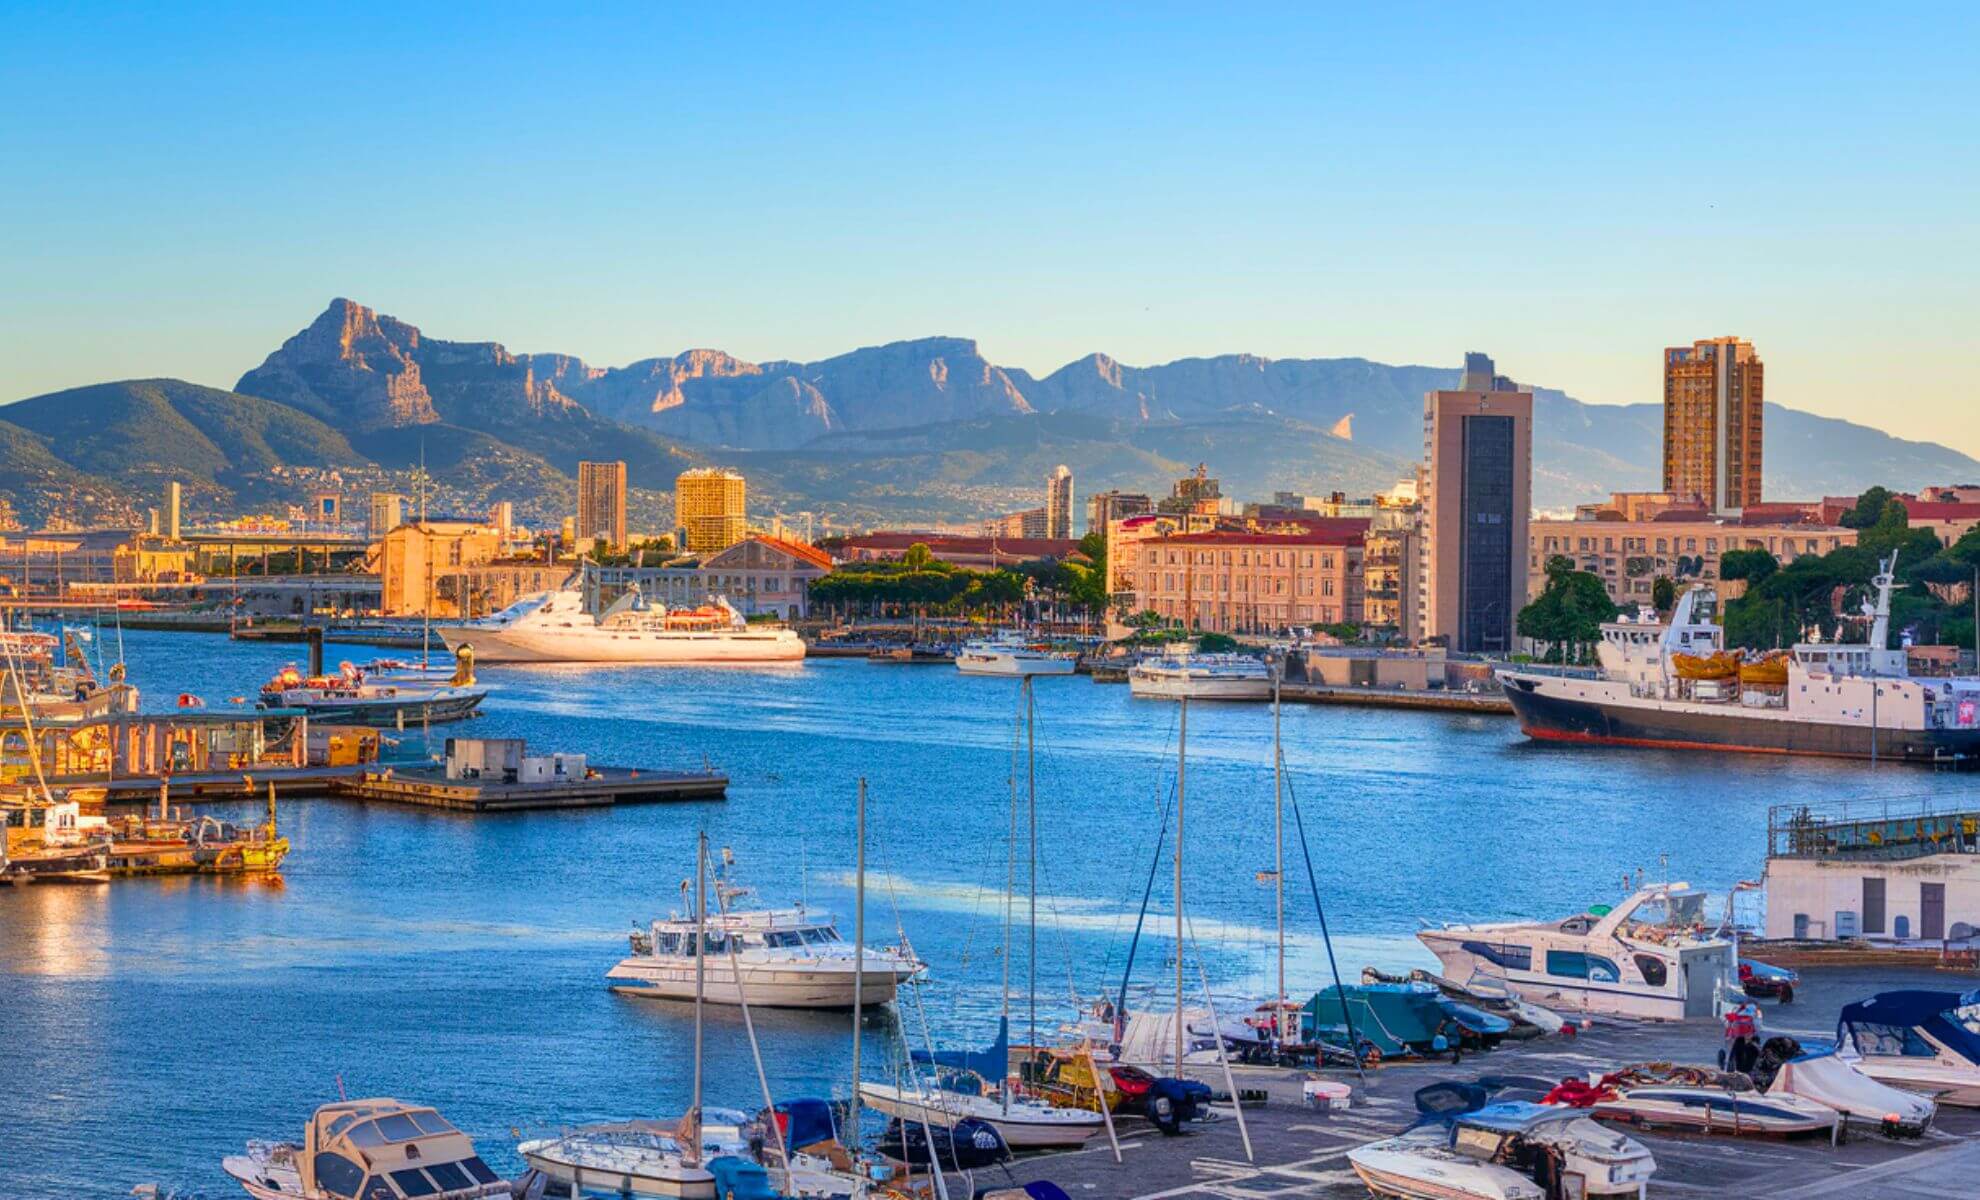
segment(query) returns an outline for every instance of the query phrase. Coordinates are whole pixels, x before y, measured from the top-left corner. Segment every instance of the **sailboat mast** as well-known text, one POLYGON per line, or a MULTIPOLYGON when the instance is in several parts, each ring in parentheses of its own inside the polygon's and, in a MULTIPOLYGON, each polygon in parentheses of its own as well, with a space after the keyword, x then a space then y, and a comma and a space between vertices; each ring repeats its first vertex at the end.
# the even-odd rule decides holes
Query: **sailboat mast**
POLYGON ((1024 707, 1027 749, 1027 802, 1029 833, 1028 841, 1029 863, 1028 1003, 1029 1045, 1033 1050, 1039 1045, 1037 1026, 1037 851, 1038 847, 1035 775, 1035 700, 1032 677, 1028 673, 1021 678, 1021 696, 1024 707))
MULTIPOLYGON (((1011 984, 1011 961, 1013 953, 1013 925, 1015 902, 1015 870, 1017 835, 1018 796, 1016 782, 1016 753, 1018 725, 1014 723, 1011 756, 1008 772, 1009 797, 1007 847, 1007 875, 1004 902, 1004 922, 1002 952, 1002 1018, 1005 1029, 1009 1028, 1011 984)), ((1004 1114, 1009 1115, 1010 1088, 1001 1088, 1004 1114)), ((1020 692, 1020 706, 1016 721, 1022 722, 1022 692, 1020 692)))
POLYGON ((1185 694, 1180 699, 1176 812, 1176 834, 1174 847, 1175 967, 1176 1000, 1175 1023, 1175 1075, 1181 1077, 1185 1046, 1184 989, 1184 908, 1183 863, 1184 805, 1186 793, 1186 750, 1188 698, 1185 694))
POLYGON ((1283 1026, 1286 997, 1285 962, 1283 800, 1283 759, 1281 747, 1280 695, 1283 667, 1282 662, 1274 665, 1273 682, 1273 719, 1275 864, 1274 869, 1277 976, 1277 991, 1273 1022, 1273 1041, 1275 1048, 1283 1045, 1283 1026))
POLYGON ((695 895, 695 983, 692 1093, 688 1132, 692 1135, 682 1147, 684 1159, 689 1166, 699 1167, 701 1156, 701 1119, 703 1084, 703 1054, 706 940, 706 878, 707 838, 705 832, 698 834, 695 895))
POLYGON ((856 1150, 860 1144, 859 1127, 861 1064, 861 1039, 863 1020, 863 979, 865 967, 864 902, 865 895, 866 803, 866 780, 862 776, 858 781, 856 808, 855 954, 856 966, 853 988, 852 1067, 852 1087, 847 1124, 851 1148, 856 1150))

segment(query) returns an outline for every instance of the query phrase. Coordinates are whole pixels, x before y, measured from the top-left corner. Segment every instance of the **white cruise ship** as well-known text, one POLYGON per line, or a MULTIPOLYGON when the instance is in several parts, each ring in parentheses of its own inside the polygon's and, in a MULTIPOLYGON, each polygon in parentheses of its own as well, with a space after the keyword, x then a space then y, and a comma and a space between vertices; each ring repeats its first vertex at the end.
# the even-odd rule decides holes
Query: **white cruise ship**
POLYGON ((1270 668, 1263 661, 1243 655, 1226 653, 1170 653, 1133 666, 1129 672, 1130 693, 1135 696, 1168 699, 1218 699, 1245 700, 1268 699, 1273 691, 1270 668))
POLYGON ((635 587, 599 614, 587 613, 582 588, 568 586, 525 598, 488 617, 435 627, 451 650, 469 645, 480 663, 744 664, 800 661, 805 657, 805 645, 794 631, 779 627, 750 626, 723 597, 712 597, 710 603, 694 609, 648 608, 635 587))
POLYGON ((1029 642, 1018 634, 1008 632, 964 643, 956 657, 958 672, 965 674, 1001 676, 1068 675, 1074 673, 1077 661, 1075 655, 1054 651, 1029 642))
MULTIPOLYGON (((852 1009, 854 976, 860 976, 862 1005, 890 1003, 898 987, 926 968, 905 948, 866 948, 861 974, 858 949, 842 938, 829 917, 800 908, 709 914, 706 928, 705 998, 708 1003, 793 1008, 852 1009)), ((695 919, 678 916, 652 922, 649 929, 631 934, 631 954, 606 974, 613 991, 641 997, 692 1001, 696 990, 695 919)))

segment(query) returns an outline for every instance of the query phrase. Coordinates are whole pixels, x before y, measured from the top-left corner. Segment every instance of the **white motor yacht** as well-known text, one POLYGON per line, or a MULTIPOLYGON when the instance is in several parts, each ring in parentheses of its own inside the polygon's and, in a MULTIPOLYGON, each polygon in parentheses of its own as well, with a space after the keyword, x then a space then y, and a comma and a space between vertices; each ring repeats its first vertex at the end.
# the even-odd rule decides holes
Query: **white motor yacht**
MULTIPOLYGON (((712 1003, 769 1007, 829 1009, 852 1008, 855 975, 861 977, 861 1003, 875 1005, 891 1002, 899 986, 926 969, 907 947, 867 947, 862 974, 858 948, 842 938, 829 916, 801 908, 709 914, 706 933, 705 1000, 712 1003)), ((695 995, 697 973, 693 916, 673 915, 630 935, 631 953, 606 974, 611 990, 632 996, 691 1001, 695 995)))
POLYGON ((1077 663, 1076 655, 1055 651, 1029 641, 1016 633, 1007 632, 964 643, 955 659, 958 672, 965 674, 1003 676, 1068 675, 1074 673, 1077 663))
POLYGON ((1844 1007, 1838 1020, 1838 1055, 1872 1079, 1955 1106, 1980 1108, 1980 988, 1965 993, 1913 990, 1886 992, 1844 1007))
POLYGON ((1679 882, 1643 887, 1613 909, 1602 905, 1559 921, 1448 925, 1420 930, 1416 936, 1439 959, 1447 976, 1463 981, 1478 975, 1495 978, 1521 997, 1552 1009, 1667 1020, 1714 1016, 1717 996, 1735 986, 1733 942, 1702 932, 1705 893, 1679 882))
POLYGON ((707 604, 689 610, 647 604, 636 586, 596 615, 587 611, 584 588, 570 586, 524 598, 487 617, 434 627, 451 650, 470 645, 483 663, 713 664, 795 662, 805 658, 805 644, 789 628, 750 625, 722 596, 712 596, 707 604))
POLYGON ((478 1157, 472 1141, 431 1108, 381 1098, 339 1102, 318 1108, 307 1126, 303 1144, 250 1142, 246 1154, 224 1158, 222 1168, 256 1200, 475 1200, 510 1199, 514 1190, 478 1157))
POLYGON ((699 1134, 700 1155, 687 1154, 681 1142, 681 1123, 640 1120, 589 1125, 554 1136, 520 1141, 516 1151, 532 1169, 571 1189, 576 1196, 598 1195, 680 1198, 684 1200, 714 1200, 718 1193, 716 1174, 708 1168, 712 1160, 725 1156, 746 1158, 751 1150, 741 1131, 744 1114, 709 1108, 699 1134))
POLYGON ((1245 655, 1225 653, 1168 653, 1135 665, 1129 671, 1130 692, 1133 696, 1164 699, 1182 699, 1262 700, 1271 698, 1272 678, 1266 662, 1245 655))

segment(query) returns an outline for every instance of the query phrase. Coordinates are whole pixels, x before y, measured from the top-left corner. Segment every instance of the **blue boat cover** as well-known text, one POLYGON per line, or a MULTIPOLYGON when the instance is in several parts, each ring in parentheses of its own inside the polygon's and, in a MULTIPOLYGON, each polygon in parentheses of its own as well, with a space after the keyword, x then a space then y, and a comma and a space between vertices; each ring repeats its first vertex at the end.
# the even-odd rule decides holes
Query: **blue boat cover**
POLYGON ((707 1169, 715 1178, 717 1194, 728 1200, 783 1200, 770 1184, 768 1173, 762 1166, 739 1157, 724 1155, 708 1160, 707 1169))
POLYGON ((800 1098, 779 1102, 776 1106, 777 1113, 784 1118, 786 1148, 793 1150, 823 1142, 837 1140, 835 1115, 831 1104, 823 1099, 811 1098, 800 1098))
POLYGON ((1854 1030, 1860 1027, 1884 1027, 1896 1030, 1919 1029, 1971 1063, 1980 1064, 1980 1032, 1953 1016, 1954 1009, 1980 1007, 1980 988, 1965 993, 1919 990, 1903 990, 1880 993, 1867 1000, 1845 1006, 1839 1017, 1837 1034, 1838 1042, 1849 1041, 1854 1030))
POLYGON ((988 1080, 1002 1080, 1009 1072, 1009 1035, 1007 1018, 999 1017, 997 1038, 988 1049, 981 1051, 955 1050, 939 1050, 932 1053, 915 1049, 910 1053, 913 1062, 974 1072, 988 1080))

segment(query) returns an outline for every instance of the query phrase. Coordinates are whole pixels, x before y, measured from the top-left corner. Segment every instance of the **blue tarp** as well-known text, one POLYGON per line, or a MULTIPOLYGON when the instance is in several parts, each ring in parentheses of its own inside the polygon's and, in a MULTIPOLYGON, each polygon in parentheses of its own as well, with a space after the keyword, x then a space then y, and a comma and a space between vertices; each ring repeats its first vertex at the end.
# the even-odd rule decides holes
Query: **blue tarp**
POLYGON ((996 1039, 988 1049, 981 1051, 955 1050, 939 1050, 932 1053, 916 1050, 911 1052, 911 1060, 916 1063, 971 1071, 988 1080, 1001 1080, 1010 1072, 1008 1019, 1000 1017, 996 1039))
POLYGON ((1965 993, 1919 990, 1903 990, 1880 993, 1867 1000, 1845 1006, 1838 1019, 1838 1042, 1850 1040, 1852 1028, 1859 1026, 1886 1026, 1901 1029, 1918 1029, 1970 1062, 1980 1065, 1980 1035, 1950 1015, 1953 1009, 1980 1006, 1980 988, 1965 993))
POLYGON ((715 1178, 717 1194, 728 1200, 782 1200, 770 1183, 767 1171, 756 1163, 735 1156, 718 1156, 708 1161, 707 1168, 715 1178))
POLYGON ((784 1118, 786 1148, 793 1150, 823 1142, 837 1140, 835 1114, 829 1101, 813 1098, 799 1098, 780 1102, 776 1106, 777 1113, 784 1118))

